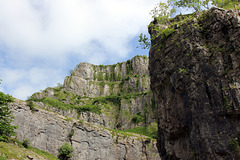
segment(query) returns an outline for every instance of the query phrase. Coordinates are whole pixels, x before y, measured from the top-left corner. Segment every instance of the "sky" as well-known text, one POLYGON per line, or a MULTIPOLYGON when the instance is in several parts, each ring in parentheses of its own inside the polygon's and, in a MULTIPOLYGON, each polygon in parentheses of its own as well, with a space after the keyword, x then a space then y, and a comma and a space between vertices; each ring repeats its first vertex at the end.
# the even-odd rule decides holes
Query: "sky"
POLYGON ((0 79, 2 79, 0 87, 0 91, 11 95, 16 98, 24 100, 31 96, 34 93, 49 87, 54 87, 58 83, 63 83, 64 79, 75 66, 82 62, 86 62, 98 65, 102 64, 106 65, 124 61, 130 59, 136 55, 148 55, 148 50, 137 49, 138 43, 138 37, 140 33, 148 34, 147 27, 152 19, 149 13, 152 8, 160 1, 158 0, 0 0, 0 79))

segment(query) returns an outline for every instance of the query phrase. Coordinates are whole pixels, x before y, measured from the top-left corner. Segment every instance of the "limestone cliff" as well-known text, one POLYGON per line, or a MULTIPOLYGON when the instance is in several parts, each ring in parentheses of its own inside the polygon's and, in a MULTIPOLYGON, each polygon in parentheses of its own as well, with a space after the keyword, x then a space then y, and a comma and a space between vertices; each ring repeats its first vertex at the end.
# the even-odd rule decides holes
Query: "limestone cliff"
POLYGON ((218 9, 217 7, 204 12, 197 16, 176 17, 172 23, 168 24, 168 28, 159 33, 154 27, 161 26, 154 20, 150 26, 149 31, 152 37, 152 46, 150 50, 150 64, 151 88, 153 92, 157 106, 158 114, 158 149, 163 159, 182 159, 186 160, 195 159, 239 159, 240 129, 239 116, 240 118, 240 17, 238 11, 218 9))
POLYGON ((88 63, 80 63, 72 73, 70 76, 67 76, 64 82, 64 86, 67 90, 75 93, 80 96, 93 97, 106 96, 112 94, 110 93, 116 94, 119 92, 128 92, 132 93, 141 92, 145 92, 150 91, 150 86, 149 82, 150 82, 148 69, 148 65, 149 61, 147 57, 143 56, 136 56, 131 60, 113 65, 106 65, 108 66, 100 65, 96 66, 88 63), (120 87, 118 82, 124 82, 120 87))
POLYGON ((104 127, 113 128, 126 129, 148 125, 155 121, 154 112, 155 106, 150 89, 150 81, 148 67, 149 59, 145 56, 135 56, 134 58, 125 62, 119 63, 112 65, 95 65, 87 63, 81 63, 72 71, 71 75, 66 77, 63 86, 52 88, 48 88, 41 92, 35 93, 30 99, 35 105, 58 113, 69 117, 81 119, 104 127))
POLYGON ((148 69, 148 58, 145 56, 136 56, 131 60, 113 65, 95 65, 87 63, 81 63, 72 71, 71 75, 66 77, 63 86, 50 87, 41 92, 35 93, 25 102, 18 101, 9 105, 15 117, 13 125, 20 127, 16 130, 17 136, 20 140, 28 139, 32 146, 48 152, 56 156, 59 154, 59 148, 66 142, 70 143, 74 150, 74 160, 90 160, 94 159, 109 160, 121 159, 126 160, 140 159, 145 160, 159 160, 159 155, 156 146, 156 142, 151 137, 156 138, 156 127, 150 130, 152 134, 149 137, 127 132, 123 130, 141 127, 147 132, 147 126, 154 127, 155 117, 155 105, 150 88, 150 81, 148 69))
POLYGON ((91 160, 95 159, 104 160, 125 160, 123 159, 130 160, 136 159, 143 160, 158 160, 159 158, 158 152, 156 146, 156 142, 146 137, 135 134, 125 133, 103 128, 93 124, 67 117, 39 108, 35 108, 35 110, 30 110, 29 106, 26 105, 26 102, 18 101, 9 105, 15 117, 13 125, 20 126, 16 131, 18 140, 28 139, 32 146, 48 152, 58 157, 59 153, 59 149, 65 142, 70 143, 74 150, 73 157, 70 159, 77 160, 91 160))

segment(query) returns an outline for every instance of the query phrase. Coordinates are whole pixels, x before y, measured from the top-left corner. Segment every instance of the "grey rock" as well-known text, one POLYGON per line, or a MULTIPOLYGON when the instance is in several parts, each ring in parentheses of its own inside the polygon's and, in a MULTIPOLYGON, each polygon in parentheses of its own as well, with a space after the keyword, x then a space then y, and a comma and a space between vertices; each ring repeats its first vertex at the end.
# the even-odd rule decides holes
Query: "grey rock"
POLYGON ((125 135, 111 131, 95 125, 81 121, 78 121, 74 119, 69 120, 69 119, 63 116, 56 113, 47 111, 40 108, 36 111, 32 112, 26 104, 27 103, 19 101, 9 104, 9 106, 15 118, 13 125, 19 126, 16 131, 18 140, 23 140, 27 138, 32 146, 48 152, 56 156, 59 154, 58 150, 66 141, 73 146, 74 150, 74 156, 70 159, 77 160, 90 160, 94 159, 107 160, 117 160, 122 159, 131 160, 135 159, 146 160, 158 160, 159 158, 158 152, 156 146, 156 142, 145 138, 138 135, 133 136, 125 135), (71 136, 70 132, 74 133, 71 136))
MULTIPOLYGON (((176 27, 173 34, 168 37, 162 37, 162 35, 152 41, 152 47, 150 51, 150 64, 151 88, 153 92, 158 110, 158 149, 162 159, 182 159, 186 160, 195 159, 239 159, 239 142, 238 140, 240 128, 239 120, 240 98, 240 90, 239 86, 240 82, 240 47, 239 12, 231 10, 225 10, 216 8, 212 8, 193 20, 189 20, 185 23, 176 27), (235 147, 232 143, 236 143, 235 147)), ((157 33, 150 28, 148 29, 152 37, 157 33)))

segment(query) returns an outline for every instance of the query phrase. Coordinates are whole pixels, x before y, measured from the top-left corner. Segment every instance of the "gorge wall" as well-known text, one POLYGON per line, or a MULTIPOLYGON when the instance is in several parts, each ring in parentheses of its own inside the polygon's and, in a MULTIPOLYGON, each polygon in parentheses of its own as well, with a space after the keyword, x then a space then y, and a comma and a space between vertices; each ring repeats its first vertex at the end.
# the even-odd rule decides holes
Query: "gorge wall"
POLYGON ((104 160, 130 160, 134 159, 147 160, 159 160, 159 155, 156 146, 156 142, 146 137, 131 133, 122 133, 104 128, 93 124, 63 116, 37 107, 33 112, 26 104, 26 102, 16 100, 16 102, 9 105, 13 112, 15 119, 13 125, 19 126, 16 131, 18 139, 22 141, 28 138, 30 145, 37 148, 48 152, 56 156, 59 156, 59 149, 65 142, 70 143, 74 150, 72 160, 91 160, 95 159, 104 160))
POLYGON ((111 160, 117 159, 128 160, 136 159, 149 160, 156 160, 160 158, 156 146, 155 137, 150 137, 122 131, 138 127, 145 127, 150 126, 155 123, 155 104, 150 87, 150 81, 148 69, 149 59, 145 56, 137 56, 130 60, 113 65, 95 65, 87 63, 81 63, 77 65, 70 75, 66 77, 63 85, 59 85, 55 87, 50 87, 40 92, 34 93, 26 102, 18 101, 9 105, 15 117, 13 124, 19 127, 16 131, 18 139, 22 141, 27 138, 32 146, 48 152, 58 157, 60 147, 67 141, 74 149, 73 160, 79 160, 83 159, 90 160, 94 159, 111 160))
POLYGON ((156 28, 162 27, 155 19, 149 27, 149 32, 152 38, 152 42, 149 57, 150 63, 151 88, 153 92, 157 106, 158 114, 158 149, 162 159, 182 159, 186 160, 195 159, 239 159, 240 129, 240 37, 240 18, 239 11, 227 10, 217 8, 213 8, 204 12, 197 16, 191 15, 184 17, 179 16, 166 25, 168 28, 160 31, 156 28))
POLYGON ((33 94, 29 100, 34 102, 38 106, 58 113, 68 117, 84 119, 86 121, 105 127, 112 128, 127 129, 139 126, 145 126, 155 122, 154 110, 155 106, 150 88, 150 81, 148 67, 149 59, 145 56, 135 56, 133 59, 113 65, 95 65, 87 63, 81 63, 72 71, 71 75, 66 77, 63 86, 59 86, 54 88, 48 88, 44 91, 33 94))

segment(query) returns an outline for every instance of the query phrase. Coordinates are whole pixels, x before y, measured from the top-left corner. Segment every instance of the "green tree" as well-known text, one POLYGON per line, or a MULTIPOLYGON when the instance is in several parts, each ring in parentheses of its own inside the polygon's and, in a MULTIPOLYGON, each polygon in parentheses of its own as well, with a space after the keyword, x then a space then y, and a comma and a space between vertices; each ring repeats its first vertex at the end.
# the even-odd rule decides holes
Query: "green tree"
POLYGON ((227 9, 233 8, 238 9, 240 9, 239 7, 240 1, 238 0, 213 0, 212 3, 213 5, 219 7, 227 9))
MULTIPOLYGON (((151 45, 151 43, 147 36, 145 34, 141 33, 139 36, 139 40, 138 41, 140 44, 141 49, 150 49, 151 45)), ((139 48, 138 46, 137 48, 139 48)))
MULTIPOLYGON (((7 104, 14 101, 12 97, 3 93, 4 92, 0 92, 0 141, 8 141, 8 140, 10 137, 15 135, 14 129, 18 128, 16 126, 12 126, 11 123, 12 122, 14 117, 13 116, 7 104)), ((1 81, 0 83, 1 85, 1 81)))
POLYGON ((72 157, 73 156, 73 152, 74 150, 72 146, 67 143, 65 143, 60 147, 59 152, 59 158, 63 160, 66 160, 72 157))
MULTIPOLYGON (((202 10, 201 9, 201 7, 205 5, 202 5, 206 3, 203 2, 209 2, 210 1, 195 0, 170 0, 171 2, 171 4, 175 5, 177 7, 188 8, 192 8, 196 11, 202 10)), ((207 5, 209 3, 206 4, 207 5)))
POLYGON ((185 8, 192 8, 196 11, 199 11, 204 9, 208 9, 211 7, 209 6, 214 6, 228 9, 229 8, 235 8, 235 5, 240 3, 240 1, 238 0, 207 0, 170 0, 172 5, 173 6, 185 8))
POLYGON ((158 23, 164 23, 168 22, 171 15, 177 11, 175 9, 172 4, 171 6, 173 0, 169 0, 169 1, 166 2, 168 3, 163 3, 161 2, 155 5, 155 7, 150 11, 150 15, 153 16, 151 17, 157 19, 158 23))
MULTIPOLYGON (((169 19, 172 14, 176 12, 175 8, 171 8, 170 10, 170 1, 166 2, 168 3, 163 3, 161 2, 157 4, 156 5, 150 12, 150 14, 159 24, 163 24, 169 22, 169 19)), ((139 40, 138 40, 142 49, 150 49, 151 45, 151 41, 150 40, 145 34, 141 33, 139 36, 139 40)), ((155 26, 152 23, 151 25, 153 25, 155 31, 159 32, 157 33, 160 33, 153 37, 150 38, 153 39, 154 39, 158 37, 163 29, 164 29, 163 27, 155 26)), ((150 27, 152 26, 148 26, 150 27)))

